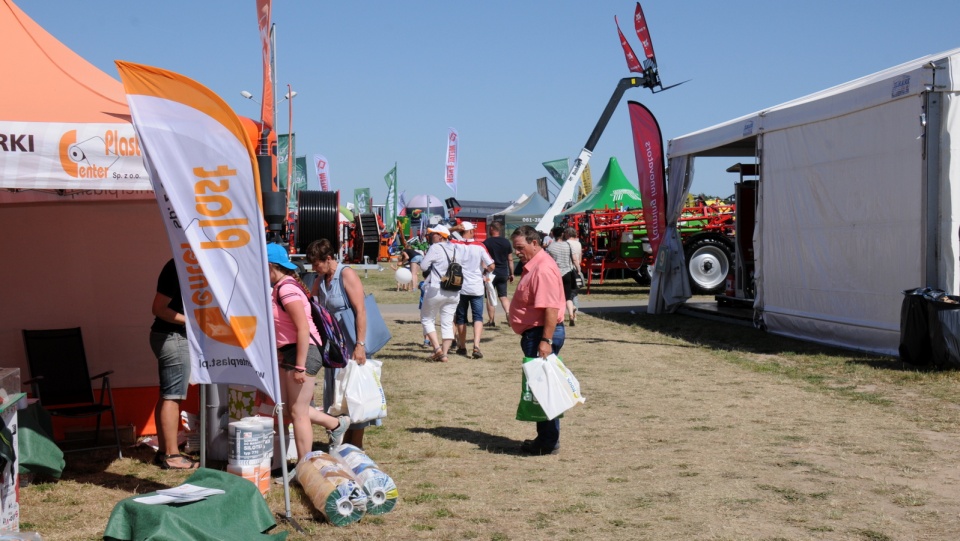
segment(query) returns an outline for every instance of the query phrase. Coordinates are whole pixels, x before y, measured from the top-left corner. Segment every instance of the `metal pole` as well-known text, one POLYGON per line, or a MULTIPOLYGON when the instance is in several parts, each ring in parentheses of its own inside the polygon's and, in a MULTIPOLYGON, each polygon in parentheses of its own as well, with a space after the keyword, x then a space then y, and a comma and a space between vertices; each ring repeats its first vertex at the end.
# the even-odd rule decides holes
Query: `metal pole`
POLYGON ((292 115, 292 103, 294 95, 290 84, 288 84, 288 92, 286 96, 288 103, 288 128, 287 151, 287 186, 285 212, 285 222, 286 216, 289 211, 289 205, 293 181, 292 175, 293 167, 292 115))
POLYGON ((207 391, 208 385, 204 384, 200 386, 200 411, 199 415, 200 419, 200 424, 199 428, 200 432, 200 468, 206 468, 206 418, 207 396, 207 391))

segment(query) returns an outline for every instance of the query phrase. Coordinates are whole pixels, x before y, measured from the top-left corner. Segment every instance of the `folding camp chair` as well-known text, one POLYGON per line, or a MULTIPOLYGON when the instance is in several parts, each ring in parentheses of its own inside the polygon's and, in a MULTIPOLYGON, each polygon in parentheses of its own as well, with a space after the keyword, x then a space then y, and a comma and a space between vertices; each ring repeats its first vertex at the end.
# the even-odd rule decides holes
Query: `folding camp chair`
POLYGON ((90 377, 80 327, 65 329, 37 330, 23 330, 24 343, 31 376, 24 384, 30 384, 35 398, 39 399, 41 406, 53 416, 72 418, 97 417, 94 446, 90 447, 64 449, 64 453, 114 447, 122 459, 121 446, 109 376, 112 370, 90 377), (110 412, 116 444, 100 445, 100 430, 102 414, 110 412), (95 401, 92 381, 102 379, 99 401, 95 401))

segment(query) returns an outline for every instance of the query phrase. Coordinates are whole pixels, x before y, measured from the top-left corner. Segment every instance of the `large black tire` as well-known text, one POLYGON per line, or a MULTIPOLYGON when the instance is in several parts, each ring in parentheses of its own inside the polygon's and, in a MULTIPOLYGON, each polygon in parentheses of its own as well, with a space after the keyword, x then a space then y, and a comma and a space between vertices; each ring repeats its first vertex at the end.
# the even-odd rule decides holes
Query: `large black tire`
POLYGON ((652 265, 645 264, 644 262, 638 270, 632 273, 632 277, 639 285, 643 286, 647 286, 651 285, 652 273, 652 265))
POLYGON ((726 279, 732 267, 733 261, 733 245, 726 239, 717 235, 704 235, 695 237, 689 240, 685 248, 687 267, 692 291, 696 294, 711 295, 724 292, 726 279))

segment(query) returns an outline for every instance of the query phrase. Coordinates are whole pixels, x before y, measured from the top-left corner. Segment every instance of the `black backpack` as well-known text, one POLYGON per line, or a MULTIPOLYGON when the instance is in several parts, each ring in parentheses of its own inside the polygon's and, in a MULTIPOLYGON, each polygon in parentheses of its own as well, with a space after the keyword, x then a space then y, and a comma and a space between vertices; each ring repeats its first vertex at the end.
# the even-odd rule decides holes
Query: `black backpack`
POLYGON ((461 291, 463 280, 462 266, 456 260, 456 247, 454 247, 454 252, 452 262, 449 254, 441 247, 448 261, 448 268, 445 274, 440 277, 440 287, 445 290, 452 291, 461 291))

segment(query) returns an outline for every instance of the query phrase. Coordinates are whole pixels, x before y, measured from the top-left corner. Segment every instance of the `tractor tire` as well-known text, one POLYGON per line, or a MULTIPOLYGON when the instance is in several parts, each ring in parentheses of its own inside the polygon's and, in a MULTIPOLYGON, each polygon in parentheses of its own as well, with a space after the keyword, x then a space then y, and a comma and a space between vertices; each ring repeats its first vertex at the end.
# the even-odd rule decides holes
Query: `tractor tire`
POLYGON ((652 273, 652 265, 643 264, 636 272, 632 273, 632 277, 639 285, 643 286, 647 286, 651 285, 652 273))
POLYGON ((694 294, 712 295, 725 291, 725 282, 733 264, 733 248, 730 242, 718 235, 707 235, 691 238, 685 249, 686 259, 691 288, 694 294))

